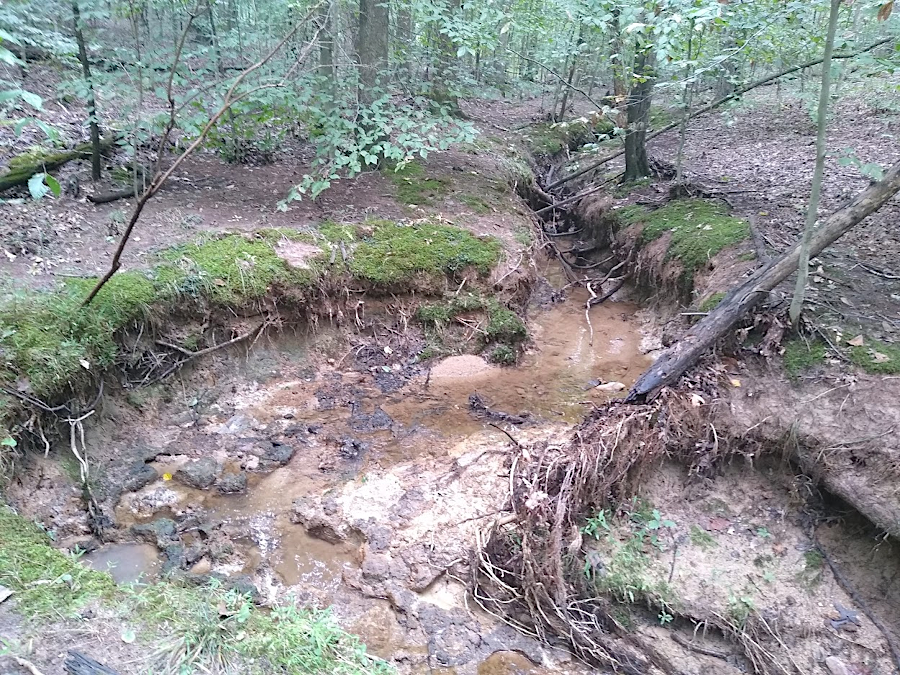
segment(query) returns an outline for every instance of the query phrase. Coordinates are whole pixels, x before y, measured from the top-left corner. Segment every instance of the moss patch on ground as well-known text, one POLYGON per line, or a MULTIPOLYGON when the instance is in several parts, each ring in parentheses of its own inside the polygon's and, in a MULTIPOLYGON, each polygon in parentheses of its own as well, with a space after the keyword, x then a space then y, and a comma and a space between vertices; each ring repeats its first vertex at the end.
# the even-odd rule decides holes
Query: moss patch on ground
MULTIPOLYGON (((221 670, 259 674, 277 672, 305 674, 333 673, 346 675, 387 674, 394 671, 388 664, 369 655, 357 638, 343 631, 327 611, 301 609, 290 603, 267 611, 253 605, 247 595, 213 583, 205 587, 183 586, 172 580, 136 587, 117 587, 108 573, 91 570, 66 553, 53 548, 47 534, 6 507, 0 505, 0 583, 15 592, 9 601, 16 611, 39 630, 43 622, 75 617, 87 604, 100 603, 104 614, 136 635, 142 654, 155 654, 172 667, 165 672, 208 672, 221 670)), ((150 673, 160 664, 147 662, 150 673)))
POLYGON ((396 223, 383 223, 375 227, 374 232, 355 247, 349 266, 354 277, 376 284, 394 284, 414 279, 418 275, 448 275, 454 278, 469 268, 485 276, 499 261, 501 247, 497 240, 490 238, 478 238, 465 230, 440 224, 424 223, 410 226, 396 223))
POLYGON ((567 122, 537 124, 530 128, 526 135, 525 142, 530 152, 534 155, 552 156, 566 149, 573 149, 592 141, 601 136, 611 134, 614 128, 613 124, 604 118, 600 117, 595 119, 581 118, 567 122))
POLYGON ((889 375, 900 374, 900 347, 879 341, 867 340, 866 346, 855 346, 850 348, 849 355, 851 362, 860 367, 868 373, 889 375))
MULTIPOLYGON (((434 342, 442 343, 440 336, 443 331, 455 318, 468 314, 478 313, 483 316, 485 321, 477 347, 481 349, 494 345, 488 354, 488 360, 503 365, 511 365, 516 362, 519 345, 527 339, 527 330, 523 321, 512 311, 493 298, 486 298, 480 295, 470 293, 462 296, 453 296, 442 302, 423 305, 417 310, 416 317, 428 329, 436 331, 437 335, 432 335, 434 342)), ((429 356, 443 353, 440 344, 435 344, 429 356)))
POLYGON ((384 173, 389 177, 396 189, 397 199, 404 204, 420 206, 430 206, 434 204, 434 200, 442 198, 447 194, 450 184, 448 179, 427 177, 424 167, 416 162, 409 162, 399 167, 389 167, 384 169, 384 173))
POLYGON ((717 292, 712 294, 702 301, 698 307, 698 311, 703 312, 708 312, 715 308, 724 298, 726 296, 726 292, 717 292))
POLYGON ((824 363, 826 354, 826 345, 820 341, 808 342, 799 338, 793 338, 784 343, 783 364, 789 378, 795 380, 804 372, 818 365, 824 363))
POLYGON ((751 235, 747 221, 730 216, 725 207, 715 202, 699 199, 681 199, 671 201, 659 208, 652 211, 640 206, 632 206, 621 209, 618 216, 627 223, 644 222, 640 241, 645 245, 666 233, 671 233, 671 241, 666 258, 680 260, 686 274, 691 275, 722 250, 746 239, 751 235))

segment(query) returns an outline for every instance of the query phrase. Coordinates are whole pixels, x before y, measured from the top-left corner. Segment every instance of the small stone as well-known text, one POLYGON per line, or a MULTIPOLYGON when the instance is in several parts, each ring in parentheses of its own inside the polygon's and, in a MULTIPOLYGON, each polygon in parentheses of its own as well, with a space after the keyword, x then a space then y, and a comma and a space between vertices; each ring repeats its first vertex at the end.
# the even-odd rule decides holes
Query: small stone
POLYGON ((157 470, 151 466, 142 462, 138 462, 133 465, 129 471, 129 474, 124 481, 122 485, 123 489, 128 492, 135 492, 159 479, 159 474, 157 470))
POLYGON ((187 463, 175 472, 175 478, 184 484, 199 489, 205 489, 209 487, 214 483, 219 472, 220 468, 216 461, 211 458, 204 458, 199 460, 187 463))
POLYGON ((261 458, 265 464, 278 466, 278 467, 286 465, 291 459, 295 453, 295 448, 290 445, 274 442, 270 442, 268 448, 266 448, 261 458))
POLYGON ((247 475, 244 471, 237 473, 231 473, 222 475, 216 483, 216 487, 219 492, 225 494, 245 493, 247 486, 247 475))
POLYGON ((131 531, 134 536, 139 539, 150 543, 163 550, 177 539, 176 531, 176 525, 173 520, 166 518, 160 518, 149 523, 131 526, 131 531))
POLYGON ((624 390, 626 388, 623 383, 614 381, 601 384, 596 387, 597 390, 605 392, 616 392, 624 390))
POLYGON ((368 554, 362 564, 362 573, 364 578, 374 581, 382 581, 390 577, 391 557, 385 554, 368 554))
POLYGON ((211 570, 211 563, 208 557, 203 557, 192 566, 189 570, 191 574, 208 574, 211 570))
POLYGON ((830 675, 850 675, 850 672, 845 664, 838 658, 833 656, 830 656, 825 659, 825 665, 830 675))

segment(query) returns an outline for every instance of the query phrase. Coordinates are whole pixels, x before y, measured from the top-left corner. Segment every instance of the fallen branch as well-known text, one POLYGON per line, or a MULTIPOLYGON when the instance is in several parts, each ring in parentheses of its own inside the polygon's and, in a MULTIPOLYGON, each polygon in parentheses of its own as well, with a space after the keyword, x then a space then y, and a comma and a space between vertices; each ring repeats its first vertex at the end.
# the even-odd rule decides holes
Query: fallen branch
POLYGON ((611 182, 619 178, 623 175, 621 171, 614 176, 604 181, 600 184, 554 204, 535 211, 535 215, 539 215, 550 210, 559 208, 581 199, 600 190, 611 182))
POLYGON ((691 651, 704 655, 726 660, 732 655, 729 653, 702 646, 693 642, 676 632, 670 633, 671 639, 681 646, 691 651))
MULTIPOLYGON (((798 268, 800 246, 798 242, 787 253, 755 272, 747 281, 731 291, 707 317, 696 324, 677 342, 668 348, 648 370, 644 372, 631 389, 626 400, 631 403, 644 401, 660 388, 673 383, 746 314, 760 303, 779 284, 786 279, 798 268)), ((851 202, 828 217, 812 235, 810 243, 810 257, 814 257, 887 202, 900 190, 900 162, 889 169, 883 180, 872 185, 857 195, 851 202)))
MULTIPOLYGON (((39 156, 30 161, 14 162, 12 167, 0 177, 0 192, 18 186, 25 185, 33 175, 44 172, 48 173, 57 169, 71 161, 81 159, 88 159, 93 155, 92 143, 84 143, 76 146, 71 150, 39 156)), ((100 141, 101 151, 107 151, 115 146, 117 136, 110 136, 100 141)))
MULTIPOLYGON (((791 74, 822 63, 823 58, 817 58, 792 67, 770 76, 766 77, 740 88, 729 94, 695 110, 688 115, 688 120, 706 113, 754 89, 767 84, 791 74)), ((622 149, 606 156, 584 168, 561 178, 547 186, 548 191, 603 165, 624 154, 626 150, 622 149)), ((862 49, 849 53, 832 55, 831 59, 850 59, 893 41, 894 37, 889 37, 880 40, 862 49)), ((680 119, 646 135, 646 142, 658 136, 681 125, 682 120, 680 119)))

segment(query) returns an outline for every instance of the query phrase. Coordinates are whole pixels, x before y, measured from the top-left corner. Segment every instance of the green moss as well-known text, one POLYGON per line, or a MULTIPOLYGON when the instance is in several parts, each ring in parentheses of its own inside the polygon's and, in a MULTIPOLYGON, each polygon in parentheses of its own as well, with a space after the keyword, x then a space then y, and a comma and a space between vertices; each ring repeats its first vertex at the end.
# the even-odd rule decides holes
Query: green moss
POLYGON ((394 223, 386 223, 375 227, 373 234, 356 247, 349 265, 351 273, 357 278, 376 284, 392 284, 409 281, 419 275, 444 276, 458 277, 464 270, 472 268, 481 274, 488 274, 499 260, 500 248, 499 242, 491 238, 477 238, 466 230, 444 225, 425 223, 410 226, 394 223))
POLYGON ((567 122, 538 124, 529 129, 525 139, 526 145, 532 154, 552 156, 566 149, 573 149, 592 141, 598 136, 611 134, 613 130, 613 124, 603 117, 593 119, 582 118, 567 122))
POLYGON ((28 618, 71 616, 88 603, 99 598, 111 596, 116 586, 108 574, 90 570, 68 555, 51 547, 48 535, 31 523, 15 514, 8 507, 0 506, 0 584, 13 590, 17 612, 28 618))
POLYGON ((470 293, 459 296, 453 296, 444 302, 421 305, 416 312, 417 319, 426 324, 435 325, 445 324, 461 314, 480 310, 485 307, 485 300, 479 295, 470 293))
POLYGON ((489 213, 492 211, 492 207, 484 200, 474 195, 463 195, 459 197, 461 202, 469 207, 477 214, 481 215, 489 213))
POLYGON ((900 374, 900 347, 877 341, 867 340, 867 345, 850 348, 849 357, 852 362, 867 372, 875 374, 900 374))
POLYGON ((648 186, 651 182, 650 178, 641 178, 634 181, 618 185, 615 190, 616 197, 621 198, 627 197, 629 195, 634 191, 640 188, 648 186))
POLYGON ((697 525, 691 525, 690 534, 691 543, 701 549, 706 550, 717 546, 717 542, 711 534, 704 529, 697 525))
POLYGON ((722 300, 726 296, 726 292, 717 292, 712 294, 702 301, 698 308, 698 311, 703 312, 708 312, 715 308, 722 300))
POLYGON ((384 170, 396 188, 397 199, 405 204, 411 205, 428 206, 433 205, 435 199, 442 198, 446 195, 450 182, 443 178, 430 178, 426 177, 424 168, 416 162, 409 162, 398 168, 388 168, 384 170))
POLYGON ((675 108, 662 107, 658 106, 652 106, 649 115, 651 129, 659 129, 680 119, 681 114, 679 110, 675 108))
POLYGON ((486 330, 486 339, 490 342, 499 342, 514 345, 524 341, 527 337, 527 331, 524 323, 515 313, 493 300, 488 304, 488 324, 486 330))
POLYGON ((627 207, 619 211, 619 216, 627 222, 645 222, 641 240, 645 245, 666 233, 671 233, 671 241, 666 257, 678 259, 682 263, 686 274, 692 275, 694 271, 705 265, 711 258, 724 249, 748 238, 751 232, 746 221, 730 216, 724 207, 715 202, 698 199, 672 200, 665 205, 652 211, 639 207, 627 207))
POLYGON ((160 256, 163 263, 157 270, 157 278, 160 284, 177 294, 197 295, 202 294, 216 302, 229 305, 241 304, 261 298, 277 283, 307 286, 312 283, 314 275, 311 271, 293 268, 277 255, 272 244, 261 237, 252 238, 241 235, 233 234, 207 240, 197 244, 182 245, 164 251, 160 256))
POLYGON ((490 352, 487 359, 492 363, 507 366, 515 365, 517 358, 516 351, 511 347, 505 344, 501 344, 495 346, 490 352))
POLYGON ((805 371, 824 362, 826 354, 826 345, 820 341, 807 342, 797 337, 784 343, 783 364, 790 379, 794 380, 805 371))

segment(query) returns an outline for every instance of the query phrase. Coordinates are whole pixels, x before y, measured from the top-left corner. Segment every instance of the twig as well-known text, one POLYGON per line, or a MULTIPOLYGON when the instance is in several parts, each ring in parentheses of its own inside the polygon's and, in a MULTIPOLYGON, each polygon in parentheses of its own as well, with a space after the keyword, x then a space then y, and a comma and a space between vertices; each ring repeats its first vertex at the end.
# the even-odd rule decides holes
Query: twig
POLYGON ((591 297, 585 302, 585 316, 590 332, 589 345, 593 345, 593 329, 589 313, 592 306, 592 301, 596 299, 597 296, 592 287, 592 282, 585 283, 585 285, 591 297))
POLYGON ((669 637, 678 644, 687 649, 700 654, 726 660, 730 657, 729 653, 698 645, 676 632, 672 632, 669 637))
POLYGON ((623 173, 619 173, 614 176, 606 180, 600 184, 563 200, 561 201, 542 208, 534 212, 537 216, 550 210, 559 208, 581 199, 602 189, 609 183, 623 175, 623 173))
POLYGON ((812 538, 816 548, 829 567, 839 586, 845 591, 872 623, 882 634, 892 655, 896 667, 900 672, 900 650, 883 624, 858 594, 847 578, 841 571, 818 539, 815 530, 813 529, 812 538))
POLYGON ((18 665, 26 670, 32 675, 43 675, 43 673, 31 662, 23 658, 16 656, 11 656, 12 660, 18 665))
POLYGON ((489 423, 489 426, 493 427, 505 434, 512 442, 516 448, 521 449, 521 445, 509 432, 498 425, 494 423, 489 423))
POLYGON ((237 343, 253 338, 261 332, 270 322, 264 321, 254 330, 242 335, 240 335, 226 342, 197 351, 192 351, 171 343, 157 339, 156 344, 175 350, 189 357, 181 362, 202 356, 237 343))
POLYGON ((747 217, 748 222, 757 256, 757 257, 761 263, 766 264, 771 260, 765 248, 765 242, 763 239, 757 223, 755 215, 751 213, 747 217))

